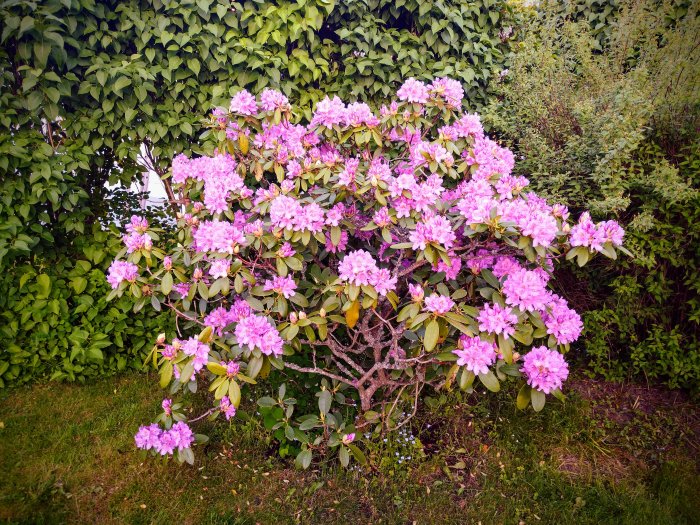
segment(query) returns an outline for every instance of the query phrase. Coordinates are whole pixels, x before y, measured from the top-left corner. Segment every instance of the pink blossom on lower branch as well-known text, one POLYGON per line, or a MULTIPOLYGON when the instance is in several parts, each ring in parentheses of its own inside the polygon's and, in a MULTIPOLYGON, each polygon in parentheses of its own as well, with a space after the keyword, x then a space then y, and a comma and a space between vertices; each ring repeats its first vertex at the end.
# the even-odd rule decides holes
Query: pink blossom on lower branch
POLYGON ((178 422, 169 430, 163 430, 156 424, 140 427, 135 437, 136 447, 145 450, 154 450, 163 455, 170 455, 176 450, 183 450, 189 448, 194 442, 194 434, 188 425, 184 422, 178 422))
POLYGON ((529 352, 523 356, 523 365, 521 369, 527 379, 527 383, 533 388, 547 394, 553 391, 561 388, 562 384, 567 378, 569 374, 568 365, 561 354, 544 346, 534 348, 529 352))
POLYGON ((470 337, 466 335, 462 335, 459 340, 459 348, 452 351, 458 358, 456 363, 460 366, 464 366, 475 374, 483 374, 488 372, 489 366, 493 365, 496 359, 496 347, 494 343, 485 341, 478 337, 470 337))

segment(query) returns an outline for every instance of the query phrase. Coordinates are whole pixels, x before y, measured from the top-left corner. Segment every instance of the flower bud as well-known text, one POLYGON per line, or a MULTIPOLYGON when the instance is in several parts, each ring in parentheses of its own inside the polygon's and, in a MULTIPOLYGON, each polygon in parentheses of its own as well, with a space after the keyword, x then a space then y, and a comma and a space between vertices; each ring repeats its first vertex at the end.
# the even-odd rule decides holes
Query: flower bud
POLYGON ((325 318, 327 314, 326 310, 323 308, 321 308, 319 312, 320 317, 325 318))
POLYGON ((237 244, 233 249, 233 253, 236 254, 240 253, 240 248, 237 244))
POLYGON ((299 313, 299 319, 302 320, 307 318, 307 314, 303 311, 299 313))
POLYGON ((296 324, 298 320, 298 318, 295 312, 291 312, 289 316, 290 322, 292 324, 296 324))
POLYGON ((517 352, 513 352, 512 357, 512 358, 514 362, 518 360, 522 356, 517 352))
POLYGON ((166 271, 170 271, 172 268, 172 259, 170 256, 166 256, 163 260, 163 266, 166 271))
POLYGON ((164 333, 162 333, 158 335, 157 340, 157 344, 161 344, 160 345, 164 344, 164 343, 166 339, 166 334, 164 333))
POLYGON ((193 273, 193 280, 195 281, 199 281, 203 276, 203 272, 201 268, 196 268, 193 273))

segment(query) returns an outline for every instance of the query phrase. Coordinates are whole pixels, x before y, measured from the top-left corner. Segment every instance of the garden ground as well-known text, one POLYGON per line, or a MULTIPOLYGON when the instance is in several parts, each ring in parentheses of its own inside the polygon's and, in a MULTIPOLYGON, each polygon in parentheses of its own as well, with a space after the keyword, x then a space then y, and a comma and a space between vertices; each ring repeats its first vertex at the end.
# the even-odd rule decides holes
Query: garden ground
POLYGON ((411 430, 367 451, 376 469, 341 471, 334 462, 303 472, 294 469, 289 460, 280 459, 264 427, 244 414, 233 422, 205 429, 212 438, 208 446, 195 448, 195 467, 143 457, 135 451, 132 437, 138 426, 158 413, 161 394, 152 375, 129 375, 84 385, 44 384, 4 392, 0 398, 0 523, 220 523, 243 524, 292 523, 431 524, 444 523, 639 524, 696 524, 700 516, 700 413, 697 406, 680 394, 631 384, 616 385, 579 378, 570 381, 568 402, 549 401, 542 413, 515 411, 512 391, 489 396, 452 394, 423 412, 411 430), (411 432, 422 442, 423 458, 418 447, 406 449, 411 432), (392 459, 396 454, 413 456, 401 464, 392 459))

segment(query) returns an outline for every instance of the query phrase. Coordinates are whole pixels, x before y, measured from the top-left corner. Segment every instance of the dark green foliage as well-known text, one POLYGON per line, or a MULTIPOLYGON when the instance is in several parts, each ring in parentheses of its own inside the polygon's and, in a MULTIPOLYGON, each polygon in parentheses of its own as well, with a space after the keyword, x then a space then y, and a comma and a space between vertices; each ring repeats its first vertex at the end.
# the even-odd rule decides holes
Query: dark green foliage
POLYGON ((126 300, 106 302, 109 286, 105 279, 104 269, 116 252, 114 242, 109 242, 110 232, 94 232, 94 244, 85 245, 81 258, 72 261, 65 257, 55 261, 43 261, 37 257, 2 274, 0 278, 0 289, 5 290, 0 299, 0 387, 17 384, 41 377, 73 381, 113 374, 119 371, 140 368, 155 335, 166 330, 172 331, 172 320, 166 312, 159 313, 152 310, 138 316, 132 314, 133 303, 126 300))
POLYGON ((700 71, 692 55, 700 43, 698 6, 679 0, 626 0, 619 3, 617 18, 610 21, 609 46, 602 52, 584 23, 562 22, 559 12, 544 11, 531 27, 521 51, 513 58, 509 79, 500 85, 498 102, 493 103, 485 120, 521 155, 515 169, 528 176, 534 188, 568 204, 575 214, 589 207, 599 218, 615 213, 626 229, 625 245, 634 256, 589 267, 579 275, 580 281, 589 283, 587 289, 578 290, 571 299, 580 311, 590 310, 585 315, 584 346, 593 371, 609 378, 621 379, 635 376, 663 382, 669 386, 696 389, 700 383, 700 306, 697 295, 700 290, 700 154, 696 137, 700 124, 700 71))

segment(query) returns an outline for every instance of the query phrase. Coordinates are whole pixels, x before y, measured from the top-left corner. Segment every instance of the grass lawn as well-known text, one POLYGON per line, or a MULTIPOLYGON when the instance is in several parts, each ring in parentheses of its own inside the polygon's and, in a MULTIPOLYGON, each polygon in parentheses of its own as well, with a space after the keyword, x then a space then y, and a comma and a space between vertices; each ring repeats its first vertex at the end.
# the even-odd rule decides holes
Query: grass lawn
POLYGON ((635 385, 614 385, 582 379, 570 380, 567 404, 550 401, 541 414, 516 412, 512 393, 464 396, 455 393, 441 407, 425 411, 410 431, 421 441, 424 458, 416 448, 410 461, 378 460, 395 456, 404 446, 398 437, 368 449, 375 469, 343 471, 332 462, 303 473, 294 469, 290 460, 279 459, 267 433, 255 420, 244 417, 210 428, 194 427, 212 438, 206 447, 197 447, 195 467, 143 458, 135 451, 132 437, 139 424, 150 421, 158 412, 162 394, 154 377, 135 375, 107 379, 88 385, 43 384, 0 393, 0 523, 130 523, 255 524, 282 523, 367 524, 388 523, 531 524, 694 524, 700 522, 699 436, 700 415, 696 406, 679 395, 635 385))

